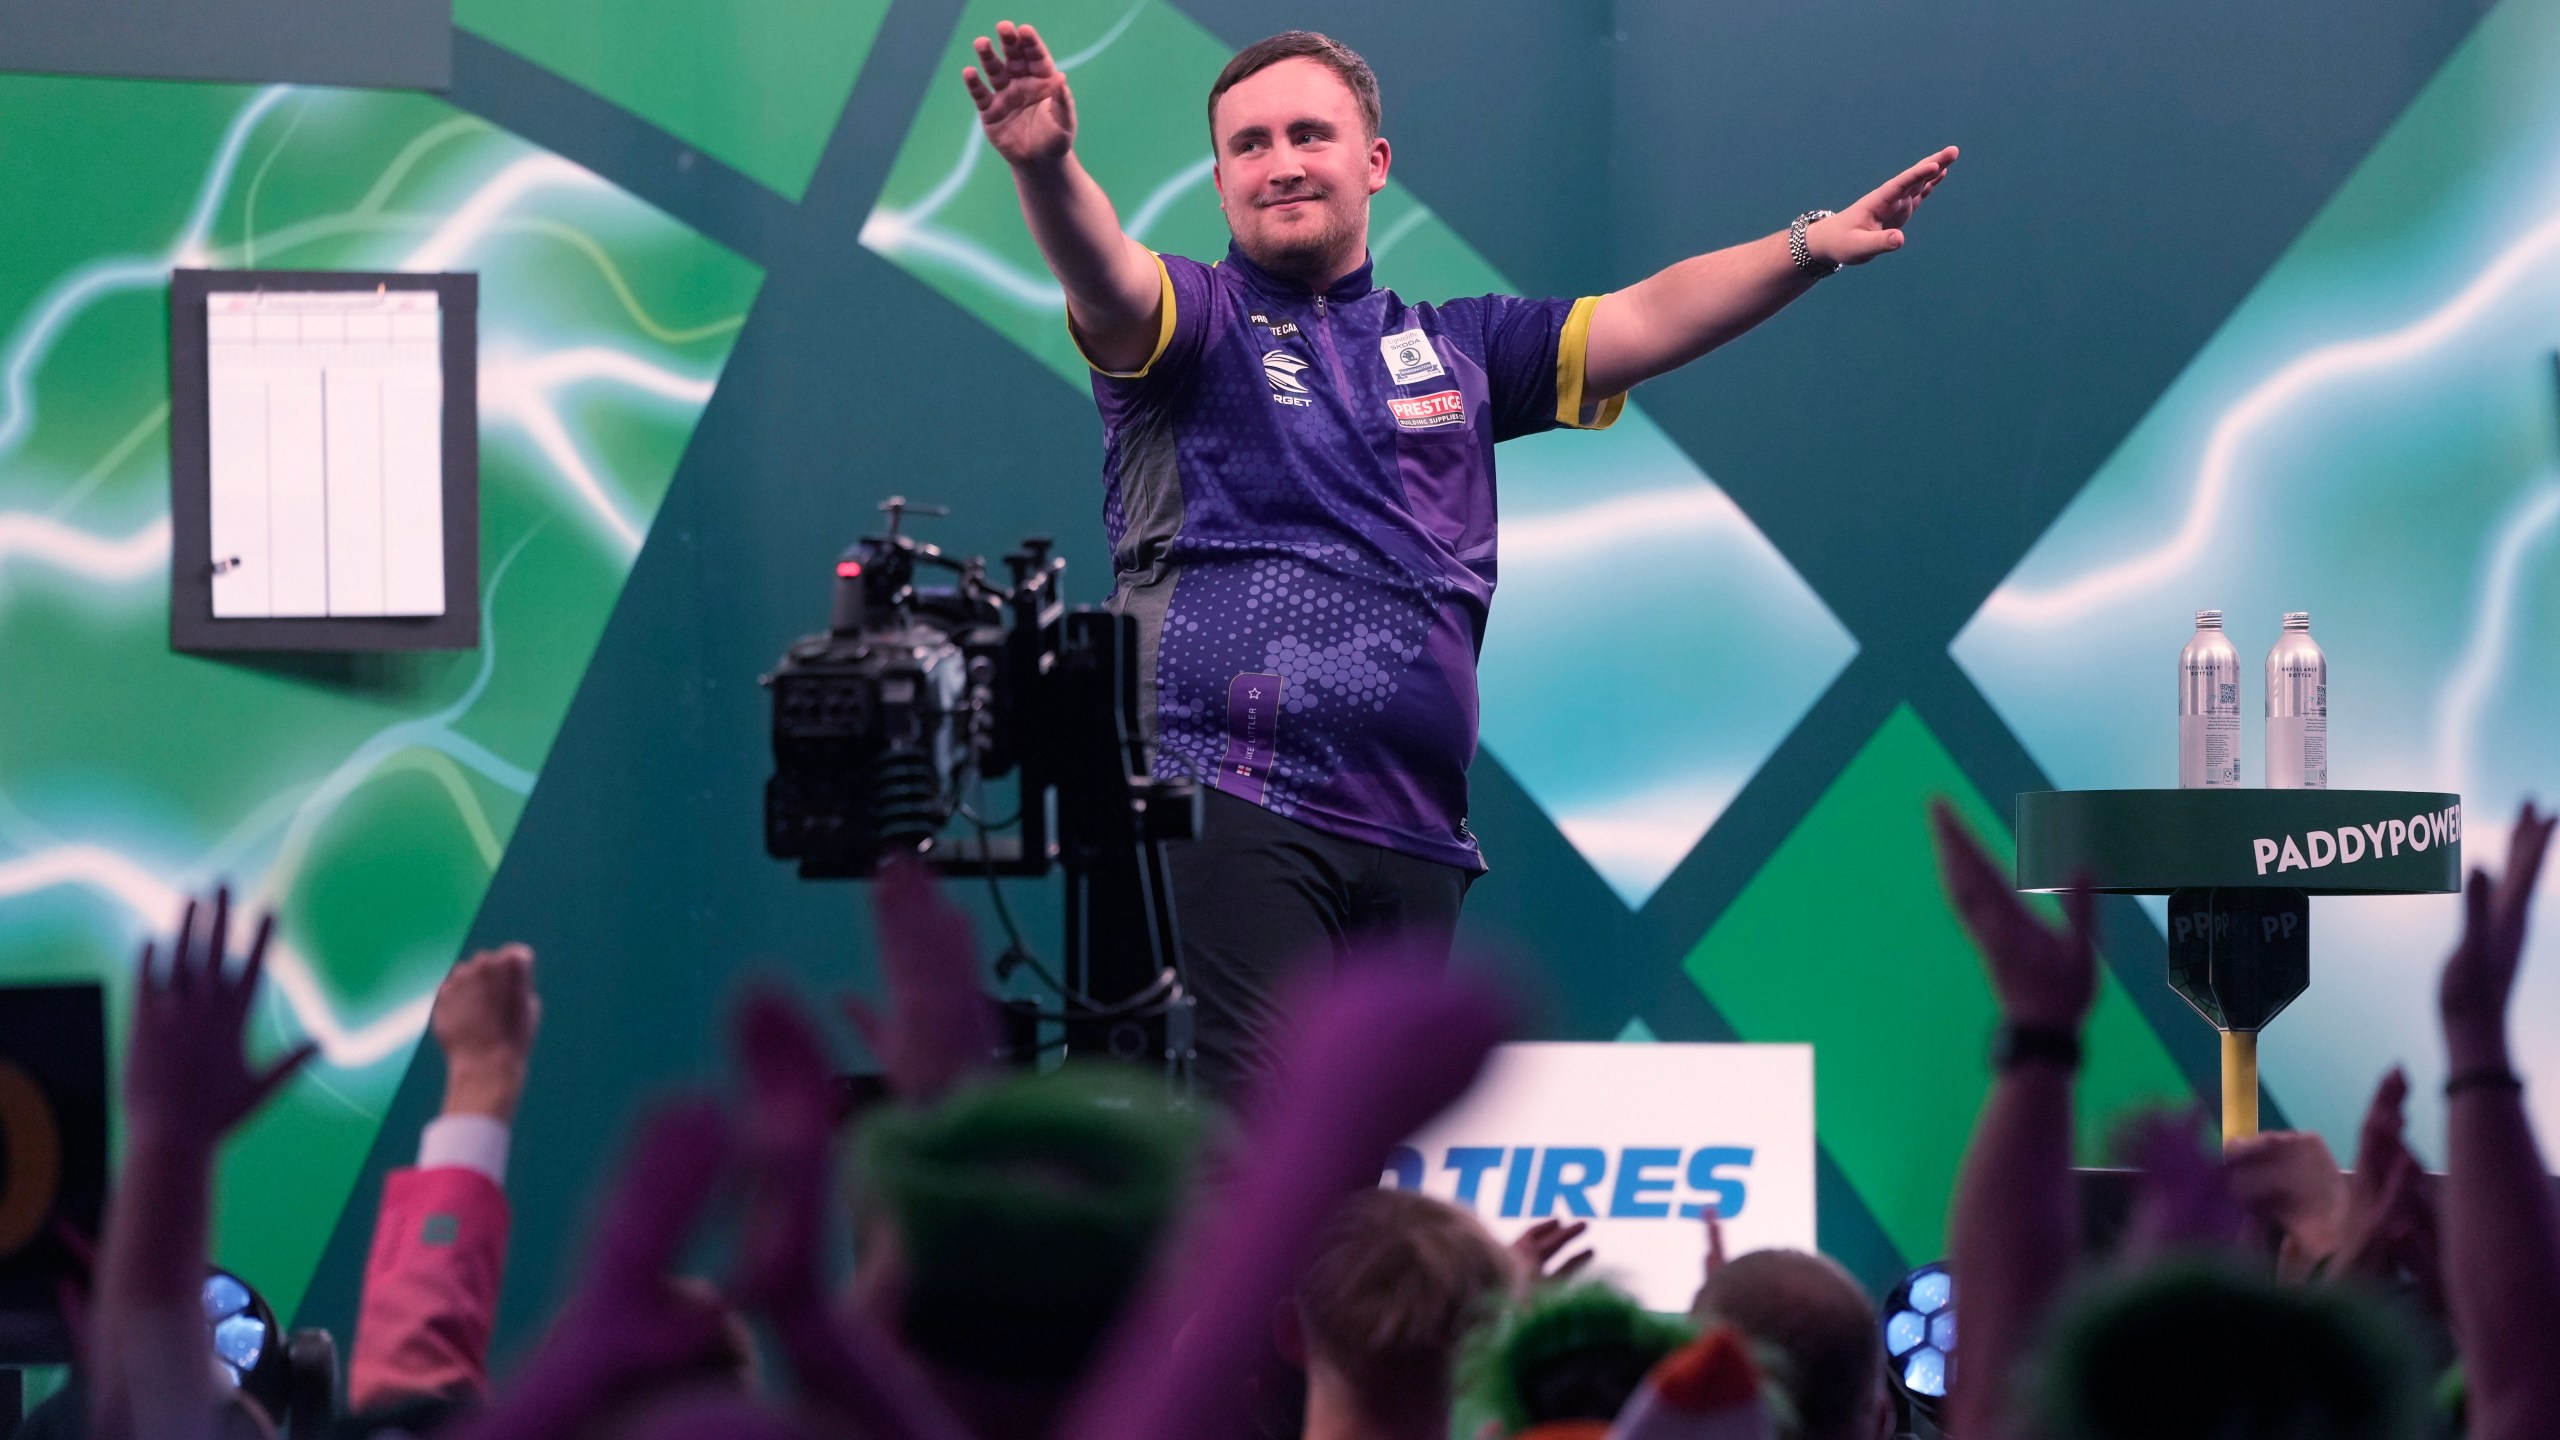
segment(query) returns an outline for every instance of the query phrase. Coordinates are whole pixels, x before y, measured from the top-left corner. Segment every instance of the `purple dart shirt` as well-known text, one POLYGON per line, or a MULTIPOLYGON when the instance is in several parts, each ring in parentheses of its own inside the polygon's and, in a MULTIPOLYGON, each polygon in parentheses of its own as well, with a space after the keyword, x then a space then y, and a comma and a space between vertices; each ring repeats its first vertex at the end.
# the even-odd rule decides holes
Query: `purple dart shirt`
POLYGON ((1485 296, 1417 306, 1373 285, 1368 262, 1320 295, 1268 274, 1232 247, 1221 265, 1163 256, 1164 319, 1154 356, 1130 374, 1097 371, 1092 384, 1105 426, 1105 518, 1115 562, 1114 607, 1138 617, 1161 771, 1195 774, 1222 790, 1329 833, 1478 872, 1486 867, 1464 817, 1479 714, 1475 668, 1496 576, 1494 443, 1562 425, 1600 429, 1616 418, 1623 400, 1583 395, 1584 353, 1594 301, 1485 296))

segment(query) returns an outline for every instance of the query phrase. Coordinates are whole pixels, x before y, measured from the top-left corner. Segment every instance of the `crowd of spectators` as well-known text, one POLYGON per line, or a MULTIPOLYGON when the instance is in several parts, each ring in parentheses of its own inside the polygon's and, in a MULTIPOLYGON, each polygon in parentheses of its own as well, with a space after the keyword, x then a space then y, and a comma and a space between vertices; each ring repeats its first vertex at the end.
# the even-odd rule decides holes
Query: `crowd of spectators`
MULTIPOLYGON (((449 1077, 441 1112, 383 1188, 337 1434, 493 1440, 838 1436, 880 1440, 1191 1440, 1274 1432, 1314 1440, 1438 1440, 1464 1428, 1524 1440, 1883 1439, 1909 1418, 1890 1384, 1874 1298, 1829 1258, 1785 1250, 1726 1257, 1710 1211, 1703 1280, 1688 1316, 1656 1315, 1586 1274, 1579 1227, 1544 1223, 1506 1247, 1458 1207, 1378 1185, 1382 1157, 1468 1089, 1510 1018, 1495 989, 1382 944, 1294 1009, 1271 1087, 1230 1122, 1135 1069, 1002 1070, 968 922, 915 866, 876 886, 885 998, 849 1007, 893 1098, 842 1123, 833 1050, 820 1023, 780 992, 752 991, 735 1013, 731 1098, 683 1097, 641 1118, 598 1205, 584 1266, 544 1337, 495 1384, 488 1355, 506 1252, 508 1130, 533 1063, 541 1015, 532 951, 515 945, 469 958, 441 985, 430 1025, 449 1077), (726 1237, 718 1274, 686 1271, 711 1230, 726 1237)), ((2528 914, 2553 822, 2525 806, 2501 871, 2469 876, 2464 925, 2438 987, 2448 1069, 2445 1173, 2430 1176, 2403 1141, 2406 1078, 2382 1077, 2348 1172, 2314 1135, 2274 1134, 2218 1145, 2192 1113, 2147 1116, 2115 1142, 2141 1178, 2130 1218, 2107 1254, 2087 1253, 2072 1170, 2077 1043, 2099 987, 2088 893, 2066 895, 2061 925, 2042 920, 1949 809, 1932 813, 1944 880, 2010 1030, 1952 1197, 1949 1255, 1962 1348, 1946 1410, 1921 1420, 1963 1440, 2469 1436, 2505 1440, 2560 1432, 2560 1215, 2529 1124, 2506 1033, 2528 914)), ((83 1347, 76 1395, 29 1423, 106 1440, 189 1440, 274 1433, 274 1418, 217 1374, 202 1309, 214 1161, 225 1138, 309 1058, 308 1048, 253 1066, 242 1049, 273 922, 235 952, 228 896, 217 893, 141 954, 132 1010, 122 1164, 88 1291, 67 1298, 83 1347)))

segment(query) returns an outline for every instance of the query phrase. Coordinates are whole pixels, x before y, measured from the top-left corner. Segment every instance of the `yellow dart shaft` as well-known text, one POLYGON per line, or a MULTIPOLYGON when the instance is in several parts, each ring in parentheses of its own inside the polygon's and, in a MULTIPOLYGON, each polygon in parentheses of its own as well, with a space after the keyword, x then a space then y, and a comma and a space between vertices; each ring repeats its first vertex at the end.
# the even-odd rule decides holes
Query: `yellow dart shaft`
POLYGON ((2258 1133, 2258 1037, 2255 1031, 2221 1031, 2222 1133, 2226 1141, 2258 1133))

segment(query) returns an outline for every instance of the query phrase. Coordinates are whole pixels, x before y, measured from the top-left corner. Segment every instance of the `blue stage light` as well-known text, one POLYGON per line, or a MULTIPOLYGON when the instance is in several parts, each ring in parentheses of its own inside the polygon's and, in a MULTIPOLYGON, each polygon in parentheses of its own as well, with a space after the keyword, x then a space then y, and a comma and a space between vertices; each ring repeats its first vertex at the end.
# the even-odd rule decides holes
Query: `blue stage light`
POLYGON ((1942 1262, 1933 1262, 1912 1272, 1889 1295, 1881 1313, 1889 1369, 1899 1390, 1921 1409, 1934 1412, 1945 1396, 1952 1372, 1956 1336, 1952 1279, 1942 1262))
POLYGON ((282 1343, 272 1311, 243 1281, 217 1269, 207 1276, 200 1291, 204 1315, 210 1327, 218 1369, 237 1388, 267 1365, 271 1375, 282 1375, 282 1343))

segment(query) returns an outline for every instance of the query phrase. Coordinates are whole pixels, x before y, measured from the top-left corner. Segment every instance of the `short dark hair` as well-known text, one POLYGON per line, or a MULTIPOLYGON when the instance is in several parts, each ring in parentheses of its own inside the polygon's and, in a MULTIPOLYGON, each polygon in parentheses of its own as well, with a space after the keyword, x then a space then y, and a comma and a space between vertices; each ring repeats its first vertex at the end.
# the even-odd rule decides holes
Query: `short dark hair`
POLYGON ((1333 72, 1350 89, 1362 116, 1366 138, 1373 139, 1380 134, 1382 114, 1379 87, 1374 71, 1355 50, 1330 37, 1315 31, 1291 30, 1258 41, 1237 53, 1222 70, 1208 95, 1207 112, 1213 147, 1219 142, 1215 127, 1215 109, 1220 97, 1243 80, 1281 61, 1294 58, 1309 58, 1333 72))
POLYGON ((1506 1253, 1472 1214, 1438 1199, 1400 1190, 1359 1191, 1337 1211, 1319 1237, 1313 1257, 1298 1282, 1296 1298, 1308 1350, 1341 1371, 1371 1416, 1398 1414, 1400 1405, 1445 1406, 1457 1353, 1468 1332, 1498 1304, 1512 1277, 1506 1253))
POLYGON ((2045 1421, 2039 1432, 2073 1440, 2170 1435, 2318 1435, 2350 1440, 2405 1440, 2428 1433, 2423 1370, 2395 1314, 2343 1287, 2301 1287, 2207 1259, 2188 1259, 2155 1266, 2085 1293, 2057 1320, 2038 1381, 2045 1421))
POLYGON ((1797 1413, 1796 1433, 1805 1440, 1841 1440, 1866 1434, 1883 1392, 1885 1358, 1877 1312, 1862 1288, 1834 1261, 1807 1252, 1775 1249, 1740 1255, 1714 1272, 1697 1298, 1702 1321, 1732 1325, 1754 1343, 1775 1351, 1797 1413))

